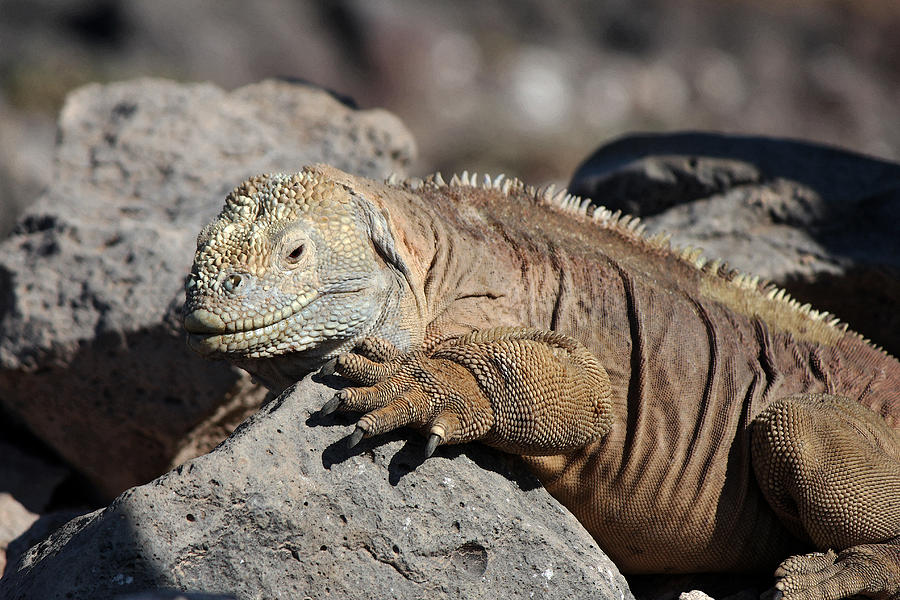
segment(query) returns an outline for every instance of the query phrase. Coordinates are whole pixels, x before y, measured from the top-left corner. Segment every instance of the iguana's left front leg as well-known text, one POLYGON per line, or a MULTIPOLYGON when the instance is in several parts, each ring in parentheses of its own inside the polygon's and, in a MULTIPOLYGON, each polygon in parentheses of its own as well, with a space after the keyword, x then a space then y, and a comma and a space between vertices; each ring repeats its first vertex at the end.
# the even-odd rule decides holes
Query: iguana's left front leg
POLYGON ((339 409, 365 412, 350 439, 353 446, 359 439, 406 426, 418 427, 429 434, 427 450, 429 456, 437 445, 477 440, 512 453, 528 455, 561 454, 584 445, 609 431, 612 423, 609 380, 605 370, 585 347, 563 334, 520 328, 498 328, 475 332, 448 340, 428 349, 401 356, 387 344, 369 340, 358 350, 362 353, 340 355, 331 368, 365 387, 345 388, 322 408, 324 415, 339 409))

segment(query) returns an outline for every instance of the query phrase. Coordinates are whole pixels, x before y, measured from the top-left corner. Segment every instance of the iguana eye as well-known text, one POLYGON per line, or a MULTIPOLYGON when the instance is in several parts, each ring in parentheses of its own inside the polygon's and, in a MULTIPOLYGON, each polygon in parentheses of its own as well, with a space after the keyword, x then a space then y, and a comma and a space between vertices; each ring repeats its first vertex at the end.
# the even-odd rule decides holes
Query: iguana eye
POLYGON ((289 253, 286 257, 286 261, 289 263, 296 263, 302 255, 304 250, 304 245, 300 244, 289 253))

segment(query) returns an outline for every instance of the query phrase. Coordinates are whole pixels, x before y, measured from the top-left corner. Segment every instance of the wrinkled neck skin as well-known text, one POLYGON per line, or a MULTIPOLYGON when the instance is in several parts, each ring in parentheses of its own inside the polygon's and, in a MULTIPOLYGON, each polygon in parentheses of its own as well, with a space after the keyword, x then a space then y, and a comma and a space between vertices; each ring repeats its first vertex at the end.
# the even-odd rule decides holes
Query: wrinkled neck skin
MULTIPOLYGON (((388 205, 383 196, 372 196, 388 219, 396 247, 406 267, 401 294, 393 307, 389 307, 384 316, 400 332, 401 343, 394 342, 401 350, 408 351, 433 340, 500 325, 520 325, 525 322, 512 305, 523 306, 517 292, 524 289, 521 279, 522 273, 518 267, 512 268, 511 254, 504 243, 493 236, 490 227, 452 202, 438 202, 426 193, 408 192, 394 189, 388 205)), ((390 339, 391 328, 377 330, 376 335, 390 339)))
MULTIPOLYGON (((433 233, 421 211, 410 210, 404 206, 386 206, 384 200, 371 202, 381 211, 388 223, 392 252, 383 251, 384 244, 374 243, 380 270, 373 278, 368 300, 373 309, 372 318, 349 338, 328 341, 308 350, 264 358, 235 360, 233 364, 249 372, 257 381, 276 393, 281 392, 338 355, 349 352, 365 337, 376 337, 389 341, 400 350, 405 352, 419 347, 423 342, 429 312, 428 303, 424 297, 424 282, 435 248, 433 233)), ((329 299, 331 312, 342 311, 340 295, 329 299)), ((358 182, 354 182, 354 189, 359 187, 358 182)))

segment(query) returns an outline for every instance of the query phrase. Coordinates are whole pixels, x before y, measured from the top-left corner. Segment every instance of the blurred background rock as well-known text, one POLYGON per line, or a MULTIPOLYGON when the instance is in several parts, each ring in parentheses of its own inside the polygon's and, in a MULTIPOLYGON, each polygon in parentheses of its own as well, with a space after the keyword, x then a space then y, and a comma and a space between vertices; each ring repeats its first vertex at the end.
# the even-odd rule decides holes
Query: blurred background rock
POLYGON ((353 98, 362 107, 382 106, 398 114, 413 131, 420 145, 420 159, 413 172, 472 170, 511 173, 535 182, 566 179, 580 160, 608 138, 634 130, 712 129, 727 132, 781 135, 830 143, 885 158, 900 159, 900 2, 893 0, 755 0, 525 1, 347 0, 327 2, 300 0, 94 0, 0 0, 0 235, 7 232, 18 207, 32 199, 51 174, 50 156, 56 115, 67 92, 84 83, 153 75, 181 80, 211 81, 229 89, 272 76, 307 80, 353 98))

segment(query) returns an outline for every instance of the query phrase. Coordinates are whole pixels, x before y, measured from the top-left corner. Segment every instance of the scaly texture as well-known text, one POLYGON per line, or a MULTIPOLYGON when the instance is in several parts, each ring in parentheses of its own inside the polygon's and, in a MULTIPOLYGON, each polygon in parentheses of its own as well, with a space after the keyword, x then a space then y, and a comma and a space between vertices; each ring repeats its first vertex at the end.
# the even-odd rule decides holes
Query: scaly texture
POLYGON ((581 520, 603 548, 626 573, 772 570, 788 555, 812 549, 837 553, 789 558, 776 572, 788 600, 847 597, 859 593, 882 599, 900 597, 900 458, 898 451, 900 363, 829 315, 798 304, 776 287, 703 258, 697 249, 671 249, 665 237, 644 238, 640 222, 559 191, 528 188, 516 180, 470 176, 378 183, 318 165, 295 175, 259 176, 234 189, 218 219, 202 232, 188 285, 185 323, 191 346, 205 355, 232 360, 277 390, 324 364, 359 385, 341 392, 323 408, 364 411, 351 441, 410 424, 429 434, 428 453, 439 444, 478 440, 521 455, 550 491, 581 520))
POLYGON ((606 372, 585 348, 570 338, 556 333, 512 328, 499 328, 479 331, 438 344, 427 353, 418 351, 402 358, 393 346, 374 352, 370 346, 362 350, 376 361, 355 353, 339 356, 334 367, 345 376, 368 386, 340 391, 323 410, 326 414, 338 408, 368 413, 358 422, 355 440, 408 425, 421 427, 427 425, 431 437, 429 456, 437 443, 459 443, 477 439, 510 452, 531 455, 556 454, 578 448, 608 432, 611 425, 610 387, 606 372))

